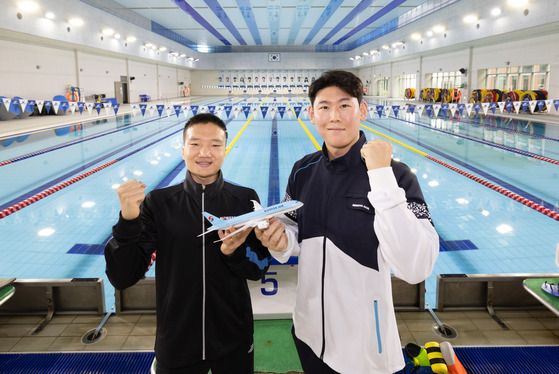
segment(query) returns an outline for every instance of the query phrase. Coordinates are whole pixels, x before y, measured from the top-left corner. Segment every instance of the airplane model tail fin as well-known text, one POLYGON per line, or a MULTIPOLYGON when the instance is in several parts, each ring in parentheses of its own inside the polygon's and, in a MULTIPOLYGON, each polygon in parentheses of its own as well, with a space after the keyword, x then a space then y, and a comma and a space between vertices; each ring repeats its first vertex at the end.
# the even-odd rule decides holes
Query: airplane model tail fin
POLYGON ((263 209, 263 207, 259 202, 255 200, 250 200, 253 202, 254 210, 255 211, 263 209))
POLYGON ((211 224, 212 222, 212 225, 217 225, 225 221, 217 217, 206 212, 203 212, 204 217, 206 217, 211 224))

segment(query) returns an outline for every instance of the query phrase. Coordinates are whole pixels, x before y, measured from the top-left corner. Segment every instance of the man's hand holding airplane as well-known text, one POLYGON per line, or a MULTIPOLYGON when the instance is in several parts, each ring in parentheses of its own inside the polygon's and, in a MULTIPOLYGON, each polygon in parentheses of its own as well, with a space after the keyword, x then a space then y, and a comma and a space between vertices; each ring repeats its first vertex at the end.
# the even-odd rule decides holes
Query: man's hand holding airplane
POLYGON ((366 162, 367 170, 371 170, 379 168, 386 167, 390 166, 391 161, 392 149, 392 145, 390 142, 380 139, 374 139, 366 142, 361 149, 361 154, 365 161, 366 162))
POLYGON ((232 226, 225 230, 218 230, 218 234, 222 242, 220 249, 224 255, 229 256, 234 253, 237 248, 244 242, 252 230, 252 227, 249 227, 243 230, 239 230, 232 226), (223 238, 236 231, 236 233, 223 240, 223 238))
POLYGON ((255 228, 255 232, 256 236, 261 242, 264 246, 273 251, 280 252, 286 249, 288 244, 288 239, 285 233, 285 226, 278 218, 273 217, 268 220, 270 224, 267 229, 263 229, 255 228))

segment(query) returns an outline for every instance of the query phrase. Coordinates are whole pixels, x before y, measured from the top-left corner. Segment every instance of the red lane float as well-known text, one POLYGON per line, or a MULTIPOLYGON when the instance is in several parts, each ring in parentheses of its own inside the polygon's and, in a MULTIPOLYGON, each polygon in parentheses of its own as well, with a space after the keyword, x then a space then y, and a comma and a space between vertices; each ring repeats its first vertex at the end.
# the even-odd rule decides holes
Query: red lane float
POLYGON ((79 175, 67 181, 61 183, 35 195, 29 198, 0 211, 0 219, 2 219, 13 213, 42 199, 56 192, 77 182, 82 179, 95 173, 119 161, 115 159, 109 162, 79 175))
POLYGON ((437 159, 429 155, 424 155, 429 159, 440 164, 473 180, 498 192, 508 197, 552 218, 557 221, 559 221, 559 212, 554 212, 554 211, 523 197, 520 196, 514 193, 476 176, 455 167, 447 163, 437 159))

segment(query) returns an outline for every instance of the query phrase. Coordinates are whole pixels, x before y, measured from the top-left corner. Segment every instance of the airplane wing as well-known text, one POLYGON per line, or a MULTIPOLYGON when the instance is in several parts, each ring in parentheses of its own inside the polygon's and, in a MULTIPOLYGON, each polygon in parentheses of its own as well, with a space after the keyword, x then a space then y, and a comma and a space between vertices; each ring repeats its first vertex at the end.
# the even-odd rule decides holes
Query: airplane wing
POLYGON ((239 229, 238 229, 232 232, 226 236, 215 241, 213 242, 216 243, 222 241, 234 235, 238 232, 243 230, 249 227, 253 227, 256 226, 257 222, 253 221, 249 221, 242 225, 239 229))
POLYGON ((239 231, 251 227, 257 226, 261 229, 265 229, 269 226, 268 219, 288 212, 299 208, 303 203, 296 201, 291 201, 289 206, 285 207, 282 203, 266 208, 266 212, 256 213, 255 212, 264 209, 257 201, 252 200, 254 205, 254 212, 244 214, 240 216, 225 220, 226 219, 220 219, 204 211, 203 214, 213 225, 205 232, 197 236, 204 235, 212 231, 219 230, 225 230, 232 226, 237 229, 226 236, 222 239, 215 241, 217 242, 230 237, 239 231), (294 206, 293 203, 297 203, 294 206))

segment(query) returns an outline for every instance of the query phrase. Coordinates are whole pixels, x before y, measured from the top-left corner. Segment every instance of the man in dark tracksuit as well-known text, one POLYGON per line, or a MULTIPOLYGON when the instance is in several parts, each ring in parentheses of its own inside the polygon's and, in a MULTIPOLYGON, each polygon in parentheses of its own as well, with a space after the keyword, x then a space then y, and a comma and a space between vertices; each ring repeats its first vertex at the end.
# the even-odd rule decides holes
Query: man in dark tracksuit
POLYGON ((143 277, 150 264, 152 255, 156 250, 156 290, 157 328, 155 348, 158 374, 177 373, 206 373, 211 369, 213 374, 228 373, 253 373, 253 317, 249 291, 246 279, 259 280, 269 266, 269 252, 249 229, 239 232, 221 242, 213 243, 230 233, 232 228, 198 237, 210 226, 201 213, 207 211, 219 217, 232 217, 253 211, 253 200, 259 201, 254 190, 225 182, 220 169, 224 160, 227 135, 225 125, 219 118, 209 114, 198 114, 185 124, 183 155, 188 171, 183 184, 152 191, 145 197, 145 184, 135 180, 128 181, 119 187, 118 191, 121 207, 121 213, 105 252, 109 280, 118 289, 129 287, 143 277))

